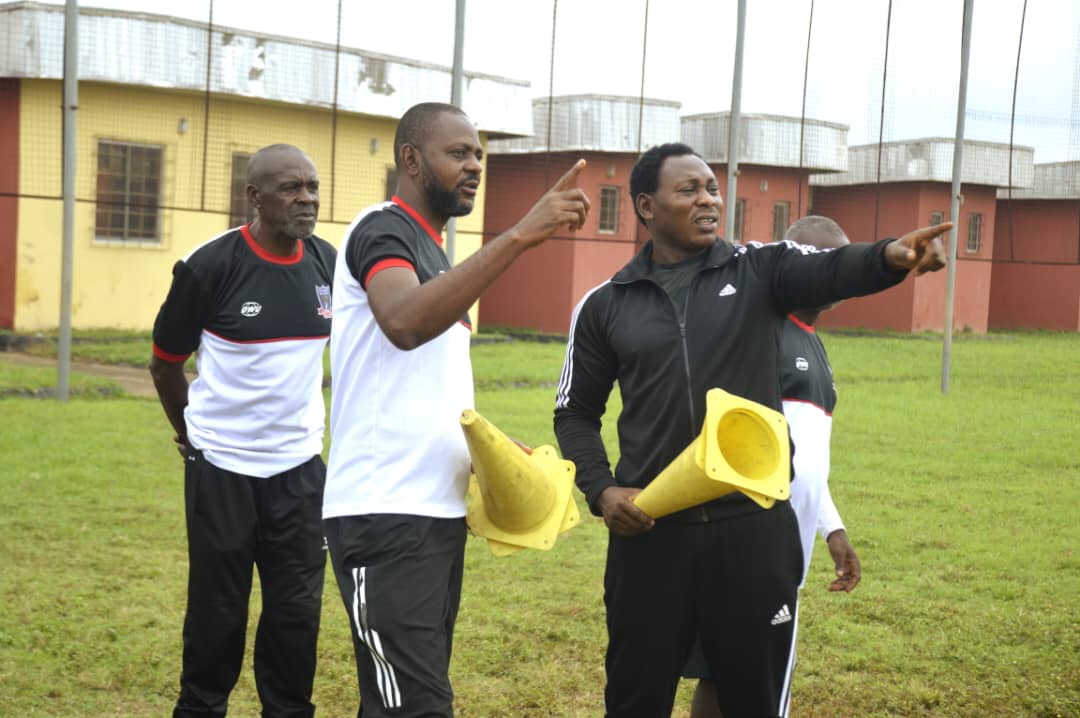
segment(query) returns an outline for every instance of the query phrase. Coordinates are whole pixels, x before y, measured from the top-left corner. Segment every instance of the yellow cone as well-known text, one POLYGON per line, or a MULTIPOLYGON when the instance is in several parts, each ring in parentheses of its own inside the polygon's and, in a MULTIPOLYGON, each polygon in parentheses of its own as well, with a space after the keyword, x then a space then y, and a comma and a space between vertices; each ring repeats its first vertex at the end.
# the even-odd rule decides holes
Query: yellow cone
POLYGON ((460 420, 467 441, 474 472, 470 479, 468 494, 467 519, 472 532, 487 539, 494 555, 505 556, 526 548, 551 549, 559 533, 568 530, 581 520, 572 496, 575 468, 572 462, 560 459, 555 449, 547 445, 535 448, 530 455, 475 411, 465 410, 460 420))
POLYGON ((634 499, 634 503, 651 517, 658 518, 720 497, 739 490, 764 508, 771 508, 777 499, 787 499, 790 493, 790 450, 786 420, 782 413, 716 388, 708 391, 705 422, 701 434, 677 457, 634 499))

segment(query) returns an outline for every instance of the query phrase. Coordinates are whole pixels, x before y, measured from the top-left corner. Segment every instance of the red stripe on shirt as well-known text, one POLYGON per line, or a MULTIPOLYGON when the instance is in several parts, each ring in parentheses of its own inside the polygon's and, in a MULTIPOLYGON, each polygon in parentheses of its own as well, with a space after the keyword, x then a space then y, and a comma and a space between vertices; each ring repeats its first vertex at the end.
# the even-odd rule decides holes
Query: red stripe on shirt
POLYGON ((393 257, 377 261, 368 272, 363 283, 363 287, 365 290, 374 275, 383 270, 393 267, 399 267, 408 269, 415 272, 415 268, 413 264, 405 259, 393 257))
POLYGON ((300 262, 303 256, 303 251, 304 245, 302 241, 298 241, 298 246, 297 250, 294 254, 287 256, 274 255, 269 253, 257 243, 250 231, 250 224, 241 226, 240 230, 248 245, 257 256, 264 260, 275 264, 286 265, 291 265, 300 262))
POLYGON ((815 332, 814 327, 800 320, 793 314, 789 314, 788 319, 805 331, 809 333, 814 334, 815 332))
POLYGON ((162 349, 157 345, 153 343, 153 354, 158 358, 164 361, 172 363, 180 363, 185 362, 190 355, 190 353, 181 355, 177 354, 173 354, 162 349))
POLYGON ((439 247, 442 247, 443 241, 441 234, 435 231, 431 226, 417 211, 395 194, 391 199, 392 202, 400 207, 422 227, 439 247))

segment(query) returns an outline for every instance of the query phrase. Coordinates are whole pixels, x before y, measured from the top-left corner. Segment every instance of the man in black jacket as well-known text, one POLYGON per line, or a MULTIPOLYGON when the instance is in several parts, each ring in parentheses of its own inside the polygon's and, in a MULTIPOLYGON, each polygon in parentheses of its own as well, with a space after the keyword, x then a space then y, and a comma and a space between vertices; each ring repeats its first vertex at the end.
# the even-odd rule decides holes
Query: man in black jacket
POLYGON ((577 482, 594 514, 602 516, 610 532, 604 583, 608 630, 606 705, 608 716, 669 716, 688 647, 699 636, 710 674, 720 680, 719 704, 725 716, 785 716, 793 656, 797 593, 804 562, 794 514, 786 501, 766 511, 738 492, 655 521, 635 506, 632 499, 701 432, 707 390, 716 387, 781 411, 779 351, 784 318, 793 310, 877 292, 901 282, 912 268, 918 273, 944 267, 944 254, 936 237, 951 227, 948 223, 911 232, 903 237, 822 252, 790 243, 734 245, 717 237, 722 206, 716 178, 706 163, 686 144, 666 144, 646 151, 631 173, 631 193, 637 215, 654 238, 610 280, 588 292, 575 310, 555 410, 555 430, 564 456, 577 464, 577 482), (620 458, 613 475, 600 434, 601 417, 616 379, 624 406, 618 420, 620 458))

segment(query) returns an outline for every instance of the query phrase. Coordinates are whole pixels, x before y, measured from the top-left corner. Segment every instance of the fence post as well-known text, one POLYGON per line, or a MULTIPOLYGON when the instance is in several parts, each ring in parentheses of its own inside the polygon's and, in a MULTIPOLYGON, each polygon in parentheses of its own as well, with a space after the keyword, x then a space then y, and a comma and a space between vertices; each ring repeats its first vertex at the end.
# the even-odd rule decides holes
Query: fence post
POLYGON ((962 35, 961 62, 958 95, 957 122, 954 143, 950 217, 954 225, 949 232, 948 263, 947 271, 948 277, 946 303, 941 389, 943 394, 947 394, 949 389, 956 272, 957 251, 961 189, 962 153, 964 134, 968 72, 972 19, 974 0, 964 0, 964 9, 962 35))

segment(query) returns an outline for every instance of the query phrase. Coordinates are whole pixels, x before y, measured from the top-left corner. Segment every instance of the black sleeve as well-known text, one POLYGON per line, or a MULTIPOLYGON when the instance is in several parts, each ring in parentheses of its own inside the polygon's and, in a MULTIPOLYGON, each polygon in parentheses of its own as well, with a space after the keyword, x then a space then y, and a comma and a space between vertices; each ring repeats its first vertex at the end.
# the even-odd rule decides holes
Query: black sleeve
POLYGON ((374 217, 370 222, 358 224, 350 236, 346 248, 346 264, 351 275, 366 289, 367 275, 375 264, 385 259, 396 259, 404 261, 415 269, 417 265, 416 253, 407 238, 412 235, 411 228, 403 221, 386 212, 384 217, 374 217))
POLYGON ((820 307, 843 299, 875 293, 900 283, 907 275, 907 271, 894 271, 887 268, 884 258, 885 246, 895 239, 887 239, 871 244, 852 244, 838 249, 823 251, 787 241, 761 247, 761 251, 773 253, 772 282, 772 295, 780 312, 786 314, 799 309, 820 307))
POLYGON ((617 358, 606 339, 601 313, 603 303, 597 295, 588 295, 579 305, 572 323, 565 361, 560 380, 554 416, 554 430, 563 456, 575 463, 577 485, 584 495, 592 513, 600 515, 595 503, 604 489, 616 485, 600 431, 607 401, 616 378, 617 358))
POLYGON ((202 331, 211 305, 210 294, 204 283, 186 262, 181 260, 173 266, 173 279, 167 296, 155 320, 152 335, 155 355, 166 361, 182 362, 198 348, 202 331))

